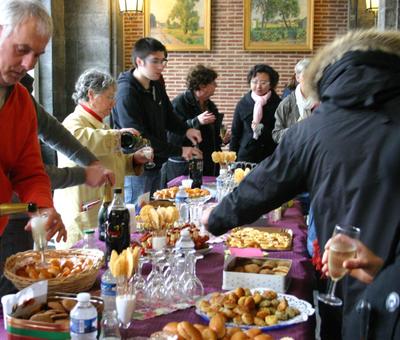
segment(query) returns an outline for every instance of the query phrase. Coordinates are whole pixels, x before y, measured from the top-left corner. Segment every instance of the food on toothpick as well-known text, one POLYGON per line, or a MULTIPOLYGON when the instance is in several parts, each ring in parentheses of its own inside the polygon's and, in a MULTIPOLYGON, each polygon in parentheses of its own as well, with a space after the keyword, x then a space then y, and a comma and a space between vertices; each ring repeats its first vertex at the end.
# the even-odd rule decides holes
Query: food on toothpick
POLYGON ((158 207, 156 208, 151 205, 144 205, 141 209, 139 215, 138 222, 142 224, 143 228, 153 230, 151 229, 159 230, 167 228, 172 226, 179 218, 179 213, 176 207, 172 206, 164 207, 158 207))
POLYGON ((232 151, 214 151, 211 156, 214 163, 216 163, 220 164, 220 165, 233 163, 236 159, 236 152, 232 151))
POLYGON ((111 272, 115 278, 121 277, 125 279, 129 279, 131 277, 138 266, 138 263, 140 255, 141 250, 139 246, 134 248, 129 247, 125 249, 119 255, 114 249, 112 252, 110 257, 109 266, 111 272))
POLYGON ((234 170, 234 172, 233 177, 236 184, 239 184, 244 178, 245 177, 250 173, 251 169, 250 168, 246 168, 243 170, 242 168, 238 168, 234 170))

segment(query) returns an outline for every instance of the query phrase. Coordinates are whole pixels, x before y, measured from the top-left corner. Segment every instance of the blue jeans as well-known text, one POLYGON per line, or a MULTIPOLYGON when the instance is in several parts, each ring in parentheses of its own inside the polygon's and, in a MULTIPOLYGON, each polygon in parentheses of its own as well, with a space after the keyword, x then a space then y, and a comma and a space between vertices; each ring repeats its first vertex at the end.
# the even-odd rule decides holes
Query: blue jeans
POLYGON ((125 203, 136 204, 138 197, 144 193, 150 192, 150 198, 156 190, 160 189, 161 174, 159 169, 156 170, 146 171, 140 176, 126 176, 124 185, 125 203))

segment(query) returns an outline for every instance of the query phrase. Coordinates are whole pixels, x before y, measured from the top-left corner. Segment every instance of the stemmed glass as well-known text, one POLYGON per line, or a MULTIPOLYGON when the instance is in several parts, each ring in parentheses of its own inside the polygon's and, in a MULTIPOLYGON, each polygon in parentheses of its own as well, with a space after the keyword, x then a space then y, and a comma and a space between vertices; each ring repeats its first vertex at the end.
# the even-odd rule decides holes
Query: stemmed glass
POLYGON ((336 283, 347 274, 347 270, 343 266, 343 262, 348 259, 356 257, 356 241, 360 236, 360 229, 356 227, 348 225, 336 225, 331 239, 330 240, 328 258, 328 265, 329 275, 331 280, 329 284, 328 292, 325 294, 318 294, 318 300, 333 306, 342 306, 342 300, 335 296, 336 283))
POLYGON ((220 129, 220 136, 221 140, 224 140, 224 138, 227 132, 227 128, 225 124, 221 124, 220 129))
POLYGON ((45 227, 48 217, 45 213, 41 215, 37 215, 31 218, 32 237, 34 241, 34 249, 40 251, 41 261, 40 266, 45 267, 48 265, 45 260, 45 251, 47 248, 46 230, 45 227))
POLYGON ((145 289, 146 285, 146 281, 142 274, 143 267, 144 263, 146 263, 147 259, 143 257, 139 257, 138 267, 132 279, 133 281, 133 286, 136 293, 136 299, 139 305, 144 299, 145 289))
POLYGON ((184 290, 185 296, 189 303, 193 302, 204 295, 204 288, 201 281, 199 279, 196 274, 196 263, 198 259, 202 259, 204 257, 201 255, 196 255, 195 251, 190 251, 192 252, 186 254, 185 259, 185 264, 186 268, 182 278, 185 283, 184 286, 184 290))
POLYGON ((149 160, 145 165, 145 168, 150 169, 155 167, 155 163, 151 160, 154 154, 154 151, 152 147, 151 146, 151 142, 147 139, 143 139, 142 147, 141 150, 146 158, 149 160))

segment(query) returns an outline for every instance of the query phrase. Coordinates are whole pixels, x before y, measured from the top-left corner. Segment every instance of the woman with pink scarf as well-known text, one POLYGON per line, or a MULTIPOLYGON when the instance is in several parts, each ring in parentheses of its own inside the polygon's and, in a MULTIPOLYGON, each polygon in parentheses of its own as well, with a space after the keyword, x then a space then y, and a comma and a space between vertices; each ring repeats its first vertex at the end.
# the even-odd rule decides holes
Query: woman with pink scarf
POLYGON ((247 80, 250 86, 250 91, 241 98, 236 107, 234 114, 232 125, 232 135, 230 145, 230 150, 237 152, 237 160, 258 163, 275 151, 276 144, 272 138, 272 133, 275 123, 274 113, 281 100, 275 91, 279 78, 279 74, 271 67, 265 64, 256 64, 249 72, 247 76, 247 80))

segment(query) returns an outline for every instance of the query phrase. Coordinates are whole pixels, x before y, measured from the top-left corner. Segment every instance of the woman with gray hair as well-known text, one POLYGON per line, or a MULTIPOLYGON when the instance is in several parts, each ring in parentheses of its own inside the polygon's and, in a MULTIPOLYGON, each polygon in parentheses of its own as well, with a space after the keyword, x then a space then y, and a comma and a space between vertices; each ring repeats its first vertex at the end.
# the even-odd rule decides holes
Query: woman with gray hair
MULTIPOLYGON (((116 130, 111 128, 103 121, 110 113, 115 103, 116 82, 109 74, 95 69, 89 69, 82 74, 76 83, 72 97, 77 105, 74 112, 69 115, 63 122, 64 126, 85 146, 95 155, 104 166, 112 170, 115 174, 116 186, 123 188, 125 174, 134 175, 140 175, 143 170, 143 166, 148 160, 140 150, 132 154, 124 154, 121 149, 121 134, 127 132, 138 135, 137 130, 130 128, 116 130)), ((103 194, 103 188, 93 188, 83 185, 56 190, 54 196, 54 203, 61 215, 68 232, 68 243, 56 243, 57 248, 68 248, 82 238, 84 227, 92 227, 97 225, 97 216, 103 194), (92 202, 99 203, 85 210, 81 208, 92 202)), ((58 165, 64 167, 77 165, 62 154, 58 153, 58 165)))
POLYGON ((275 142, 279 143, 289 127, 290 127, 299 121, 310 116, 314 106, 311 100, 306 97, 304 93, 304 72, 310 63, 310 59, 304 58, 297 63, 295 67, 295 73, 298 84, 293 92, 282 100, 275 113, 275 126, 272 132, 272 136, 275 142))

